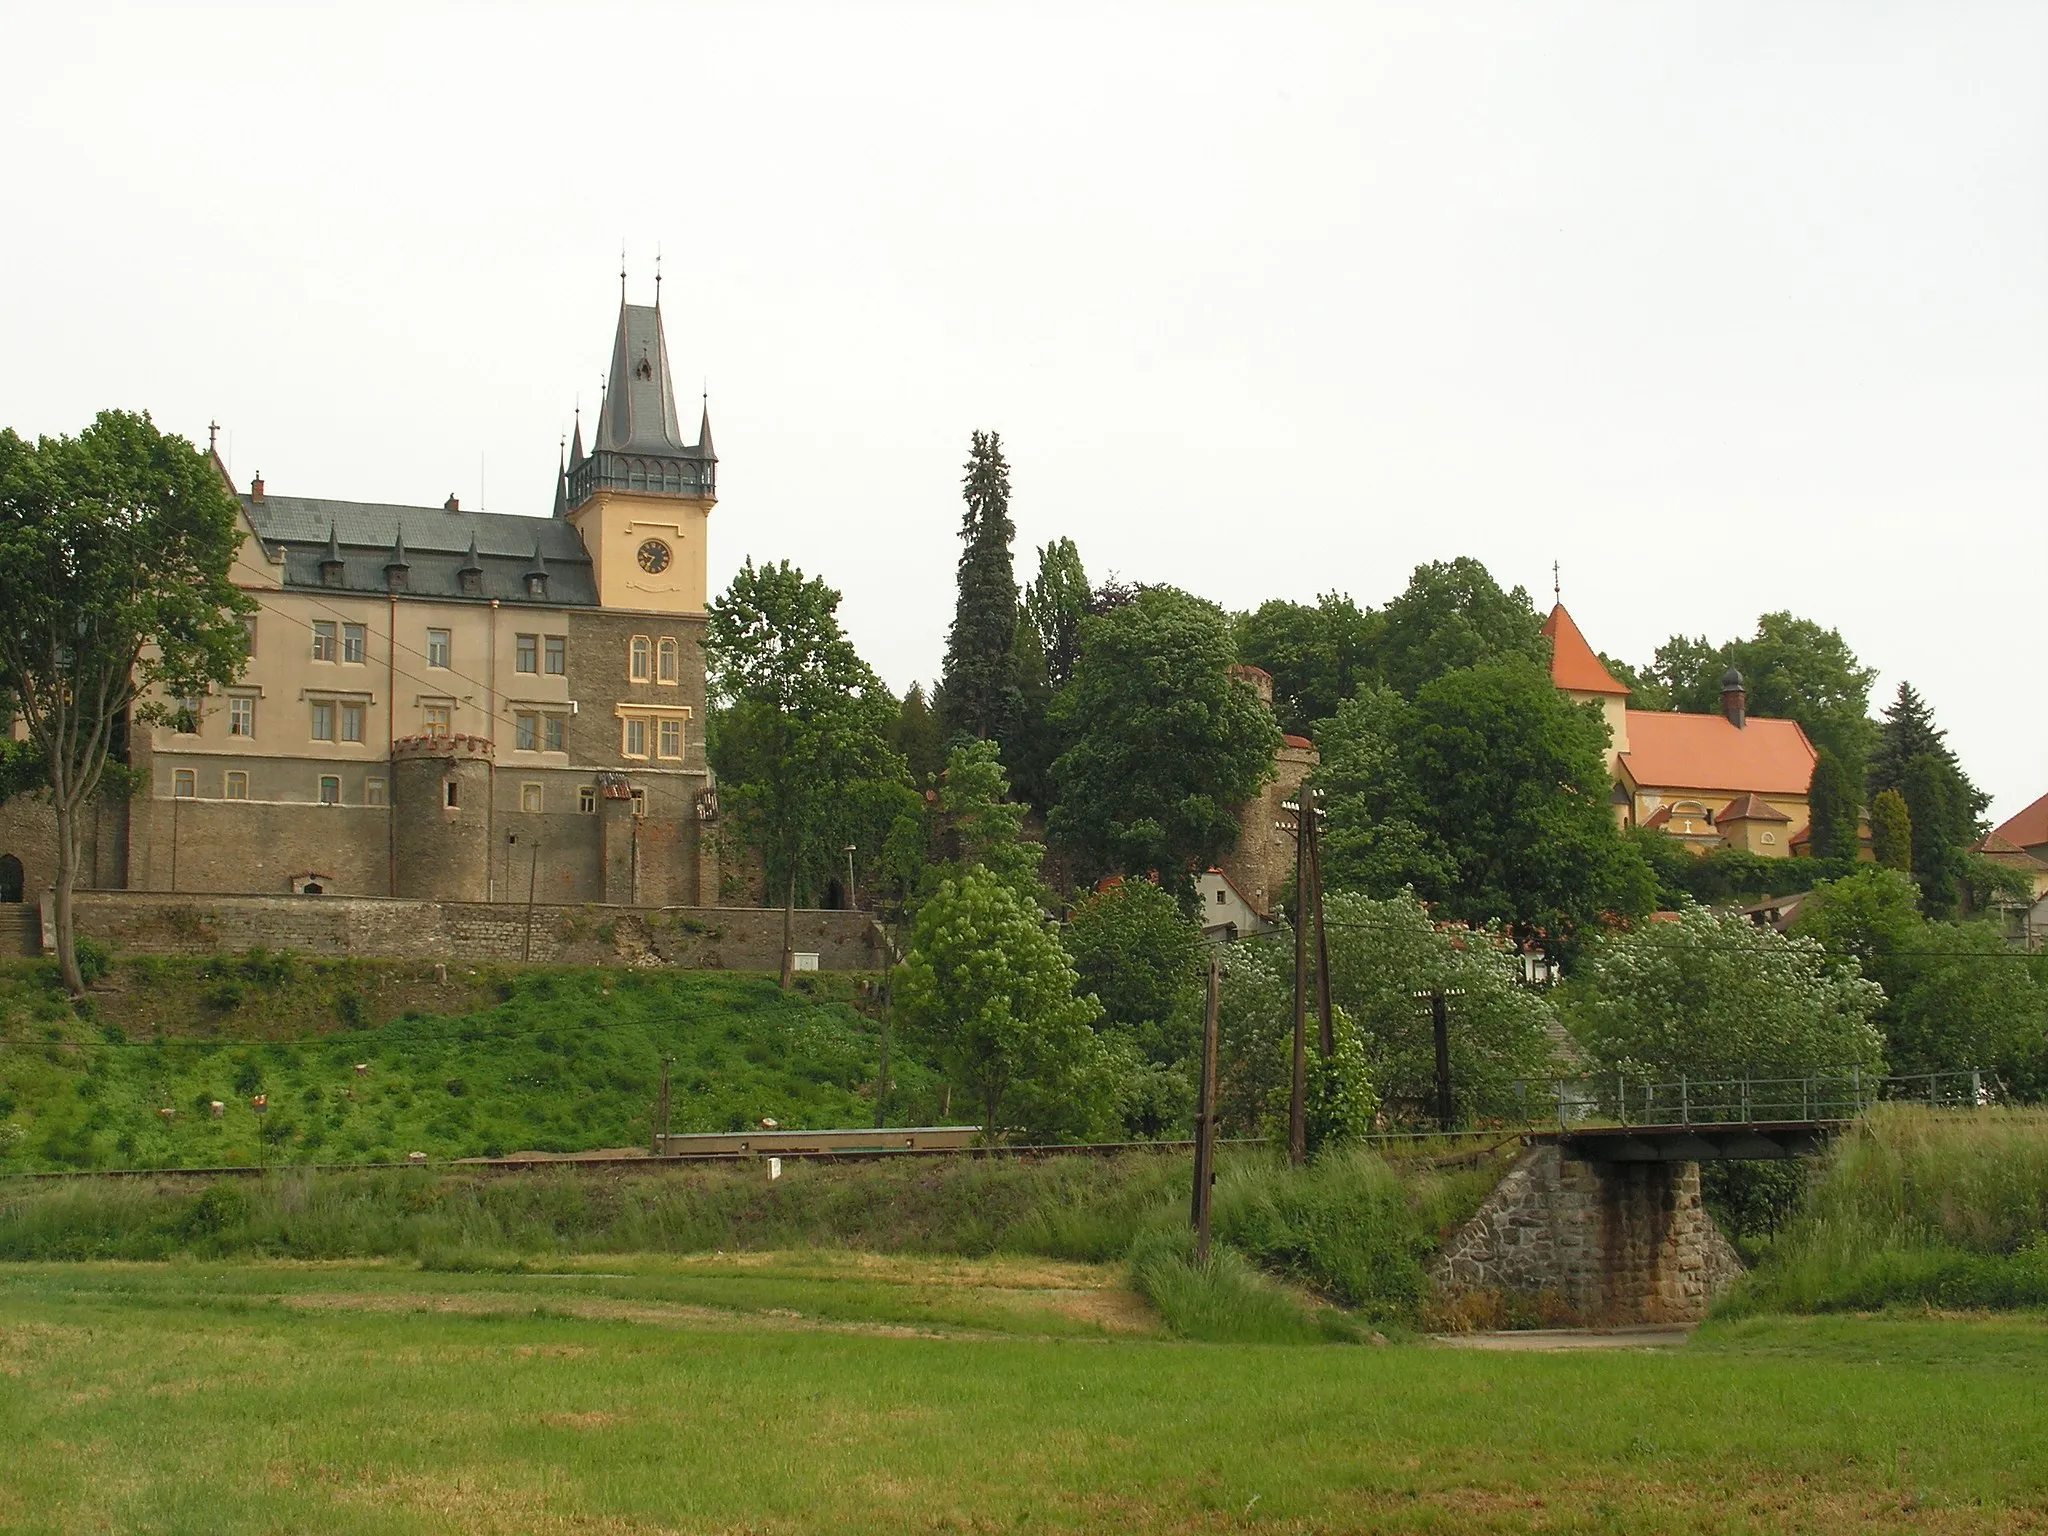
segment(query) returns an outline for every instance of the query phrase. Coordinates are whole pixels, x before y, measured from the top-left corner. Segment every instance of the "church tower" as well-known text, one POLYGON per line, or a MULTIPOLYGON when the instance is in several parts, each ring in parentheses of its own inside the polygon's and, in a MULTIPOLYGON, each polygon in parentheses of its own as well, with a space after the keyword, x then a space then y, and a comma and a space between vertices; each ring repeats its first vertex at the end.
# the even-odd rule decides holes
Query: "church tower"
POLYGON ((703 614, 708 603, 707 523, 716 499, 714 454, 706 404, 694 445, 681 435, 656 279, 656 304, 643 307, 626 302, 622 272, 621 304, 608 383, 591 450, 585 453, 580 422, 556 491, 557 514, 573 524, 592 560, 599 602, 603 607, 676 614, 703 614))

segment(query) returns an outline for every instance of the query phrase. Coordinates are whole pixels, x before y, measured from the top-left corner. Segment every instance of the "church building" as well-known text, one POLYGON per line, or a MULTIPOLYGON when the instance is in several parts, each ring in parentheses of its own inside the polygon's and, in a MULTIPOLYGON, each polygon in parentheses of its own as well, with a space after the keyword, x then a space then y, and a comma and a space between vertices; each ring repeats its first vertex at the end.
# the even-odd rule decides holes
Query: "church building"
MULTIPOLYGON (((707 543, 717 467, 706 408, 694 441, 682 433, 660 303, 626 303, 623 284, 607 389, 587 450, 581 422, 556 474, 551 517, 464 510, 453 495, 439 506, 365 503, 278 491, 260 474, 237 492, 244 532, 233 579, 260 607, 249 619, 250 659, 236 684, 178 704, 167 726, 135 733, 127 754, 148 785, 133 801, 104 806, 90 837, 84 885, 156 891, 429 897, 449 900, 714 905, 720 893, 710 823, 716 813, 704 743, 707 543)), ((23 860, 30 890, 50 883, 54 840, 36 838, 31 803, 0 820, 0 845, 23 860)))
POLYGON ((1658 828, 1703 852, 1723 845, 1770 857, 1788 856, 1809 825, 1808 793, 1817 754, 1798 722, 1749 715, 1743 677, 1732 668, 1722 679, 1722 710, 1714 715, 1628 708, 1631 691, 1612 676, 1560 602, 1547 617, 1541 632, 1552 641, 1551 675, 1558 688, 1575 701, 1598 704, 1611 732, 1607 766, 1615 782, 1612 801, 1621 826, 1658 828))

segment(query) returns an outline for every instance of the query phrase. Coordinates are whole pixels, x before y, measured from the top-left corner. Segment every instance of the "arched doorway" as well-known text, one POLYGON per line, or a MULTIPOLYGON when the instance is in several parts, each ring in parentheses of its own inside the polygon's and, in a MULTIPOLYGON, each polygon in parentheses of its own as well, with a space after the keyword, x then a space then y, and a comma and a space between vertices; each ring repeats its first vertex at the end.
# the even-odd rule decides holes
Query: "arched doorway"
POLYGON ((0 854, 0 903, 21 903, 24 898, 24 870, 20 859, 12 854, 0 854))

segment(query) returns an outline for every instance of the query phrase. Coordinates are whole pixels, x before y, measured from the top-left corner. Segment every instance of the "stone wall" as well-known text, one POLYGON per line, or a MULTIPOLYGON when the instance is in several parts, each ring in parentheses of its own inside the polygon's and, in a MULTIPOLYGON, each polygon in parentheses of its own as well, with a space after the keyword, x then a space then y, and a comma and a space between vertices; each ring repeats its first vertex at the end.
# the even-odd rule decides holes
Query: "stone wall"
POLYGON ((1657 1324, 1697 1322, 1742 1272, 1741 1262, 1701 1202, 1699 1164, 1692 1162, 1597 1163, 1564 1156, 1556 1144, 1543 1143, 1526 1150, 1473 1217, 1448 1242, 1433 1264, 1433 1280, 1448 1298, 1493 1295, 1512 1298, 1551 1321, 1587 1324, 1657 1324))
MULTIPOLYGON (((256 946, 311 955, 464 961, 531 961, 566 964, 671 965, 687 968, 774 971, 780 966, 782 915, 779 909, 644 907, 536 904, 530 912, 520 903, 465 903, 337 896, 191 896, 106 891, 77 893, 78 932, 119 952, 138 954, 204 954, 242 951, 256 946)), ((795 949, 817 955, 824 970, 876 970, 883 964, 871 921, 865 912, 804 910, 795 914, 795 949)))

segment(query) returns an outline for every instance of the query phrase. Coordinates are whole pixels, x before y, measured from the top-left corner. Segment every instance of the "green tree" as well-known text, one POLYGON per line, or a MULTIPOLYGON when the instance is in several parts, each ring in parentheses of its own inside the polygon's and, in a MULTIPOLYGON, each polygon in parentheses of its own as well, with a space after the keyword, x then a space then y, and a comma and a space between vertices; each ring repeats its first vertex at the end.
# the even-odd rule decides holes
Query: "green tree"
POLYGON ((1638 854, 1620 837, 1609 802, 1612 786, 1604 765, 1608 734, 1598 706, 1572 703, 1553 686, 1542 663, 1515 656, 1444 675, 1420 689, 1402 720, 1402 764, 1429 833, 1448 861, 1449 874, 1439 886, 1417 880, 1417 893, 1439 904, 1446 914, 1474 924, 1502 921, 1521 939, 1541 944, 1552 954, 1566 953, 1581 931, 1608 914, 1639 916, 1655 901, 1655 878, 1638 854))
POLYGON ((1886 787, 1878 792, 1872 802, 1870 816, 1875 860, 1878 866, 1910 874, 1912 866, 1912 851, 1910 814, 1904 797, 1898 788, 1886 787))
POLYGON ((977 1105, 985 1140, 996 1143, 1014 1128, 1035 1140, 1083 1133, 1101 1113, 1106 1093, 1102 1055, 1091 1027, 1101 1009, 1092 996, 1077 995, 1074 966, 1034 905, 989 871, 970 866, 956 879, 947 879, 918 912, 909 953, 898 970, 896 997, 903 1019, 977 1105))
POLYGON ((1184 890, 1193 870, 1210 867, 1236 841, 1239 809, 1271 776, 1281 733, 1252 688, 1229 674, 1233 654, 1228 621, 1217 606, 1171 588, 1152 588, 1082 625, 1082 654, 1071 681, 1053 701, 1052 721, 1070 743, 1052 769, 1057 797, 1047 821, 1050 838, 1081 856, 1094 872, 1156 873, 1171 886, 1184 890))
POLYGON ((240 616, 255 609, 229 579, 241 532, 236 504, 211 463, 185 439, 159 432, 146 414, 104 410, 79 436, 26 440, 0 429, 0 693, 25 725, 30 752, 9 754, 11 774, 38 777, 56 820, 55 939, 61 978, 75 996, 86 989, 77 956, 73 899, 79 867, 81 819, 102 790, 126 792, 133 781, 113 754, 118 733, 163 723, 177 700, 234 682, 248 654, 240 616))
MULTIPOLYGON (((1369 1081, 1390 1118, 1409 1125, 1435 1120, 1435 1031, 1427 1003, 1415 995, 1440 988, 1459 995, 1450 1000, 1451 1065, 1456 1109, 1465 1124, 1513 1117, 1520 1111, 1515 1082, 1554 1075, 1558 1067, 1551 1032, 1556 1019, 1544 995, 1522 984, 1516 946, 1499 930, 1447 930, 1408 892, 1383 901, 1334 890, 1326 898, 1333 1003, 1358 1031, 1369 1081)), ((1292 1007, 1291 942, 1245 941, 1232 946, 1227 955, 1222 1018, 1220 1100, 1227 1124, 1245 1134, 1284 1132, 1291 1071, 1292 1007)))
POLYGON ((1989 797, 1968 779, 1952 749, 1946 744, 1946 730, 1935 726, 1932 708, 1910 683, 1902 681, 1892 704, 1887 707, 1876 731, 1876 744, 1869 763, 1868 788, 1874 794, 1889 789, 1904 791, 1908 766, 1916 756, 1935 757, 1951 769, 1964 788, 1970 819, 1980 818, 1989 805, 1989 797))
POLYGON ((1040 879, 1044 848, 1023 836, 1024 807, 1010 799, 1010 786, 994 742, 961 743, 950 752, 937 794, 942 829, 938 840, 942 860, 928 870, 924 881, 928 890, 976 865, 986 870, 1036 907, 1047 900, 1040 879))
POLYGON ((1018 622, 1018 592, 1011 551, 1015 529, 1009 513, 1010 477, 998 433, 973 432, 963 480, 965 507, 960 533, 963 546, 958 565, 956 609, 945 656, 942 698, 945 724, 953 734, 1000 741, 1016 719, 1018 700, 1013 656, 1018 622))
POLYGON ((1082 985, 1104 1005, 1104 1026, 1126 1031, 1147 1060, 1166 1066, 1184 1061, 1194 1052, 1207 951, 1199 928, 1168 893, 1147 880, 1127 880, 1082 898, 1071 912, 1064 936, 1082 985))
POLYGON ((1852 860, 1857 857, 1860 843, 1860 816, 1853 780, 1842 762, 1829 748, 1821 747, 1817 752, 1809 788, 1809 800, 1813 857, 1818 858, 1852 860))
POLYGON ((888 829, 904 811, 906 766, 888 742, 898 713, 891 696, 844 635, 836 615, 841 594, 785 561, 755 566, 750 558, 709 608, 706 644, 712 694, 719 705, 707 740, 713 767, 748 839, 763 857, 771 889, 784 892, 785 929, 783 980, 787 987, 793 963, 793 912, 799 891, 817 890, 840 869, 849 842, 879 855, 888 829))
POLYGON ((1517 656, 1547 665, 1549 645, 1541 634, 1542 621, 1522 587, 1503 592, 1482 563, 1467 556, 1417 567, 1403 593, 1386 605, 1378 643, 1377 664, 1380 677, 1397 692, 1412 699, 1425 684, 1447 672, 1517 656))
POLYGON ((904 759, 913 782, 921 788, 943 768, 946 754, 944 738, 938 719, 920 683, 913 682, 902 700, 889 735, 890 746, 904 759))
POLYGON ((2048 982, 2037 961, 2008 947, 1994 924, 1979 922, 1957 924, 1927 921, 1917 908, 1915 885, 1893 868, 1867 866, 1844 878, 1821 884, 1802 908, 1795 930, 1880 984, 1885 995, 1878 1017, 1892 1071, 1904 1074, 1982 1070, 1993 1073, 2020 1097, 2039 1099, 2048 1091, 2048 982))
POLYGON ((1448 888, 1456 878, 1449 851, 1434 834, 1435 819, 1407 772, 1402 752, 1409 722, 1409 705, 1384 684, 1368 686, 1343 703, 1319 732, 1320 761, 1312 780, 1325 809, 1325 829, 1320 853, 1327 885, 1389 899, 1410 886, 1437 892, 1448 888))
POLYGON ((1360 610, 1348 595, 1324 593, 1311 605, 1272 599, 1237 620, 1237 659, 1266 671, 1273 677, 1275 713, 1284 731, 1306 735, 1314 733, 1318 723, 1335 715, 1342 704, 1373 678, 1375 649, 1381 625, 1380 615, 1360 610))
POLYGON ((1832 751, 1847 771, 1857 795, 1861 795, 1863 767, 1869 758, 1876 730, 1868 719, 1869 690, 1876 671, 1863 666, 1838 631, 1782 611, 1761 615, 1753 636, 1712 647, 1705 639, 1675 636, 1658 650, 1651 672, 1676 710, 1710 714, 1721 710, 1721 681, 1730 666, 1743 673, 1749 714, 1797 720, 1815 745, 1832 751))
POLYGON ((1913 874, 1921 886, 1923 908, 1930 917, 1942 918, 1954 913, 1965 868, 1965 851, 1976 835, 1976 823, 1970 807, 1970 788, 1953 762, 1935 753, 1921 753, 1906 763, 1901 791, 1909 816, 1913 874))
POLYGON ((1561 993, 1560 1005, 1569 1031, 1602 1072, 1665 1077, 1845 1069, 1882 1070, 1884 1044, 1873 1019, 1884 997, 1878 985, 1831 961, 1822 944, 1810 938, 1785 936, 1736 914, 1689 905, 1674 920, 1605 935, 1592 946, 1561 993))
POLYGON ((1078 548, 1070 538, 1061 538, 1037 550, 1038 569, 1022 598, 1023 618, 1036 635, 1048 686, 1055 691, 1069 683, 1080 656, 1080 627, 1090 610, 1091 592, 1078 548))

